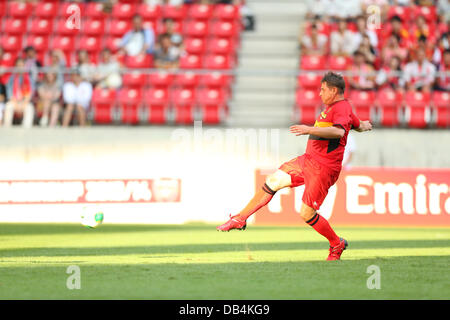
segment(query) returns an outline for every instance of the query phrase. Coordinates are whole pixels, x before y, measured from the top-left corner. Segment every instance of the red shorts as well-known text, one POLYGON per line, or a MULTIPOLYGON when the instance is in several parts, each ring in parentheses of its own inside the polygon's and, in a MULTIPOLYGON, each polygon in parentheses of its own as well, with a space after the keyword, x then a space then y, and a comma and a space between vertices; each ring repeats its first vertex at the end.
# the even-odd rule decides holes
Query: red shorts
POLYGON ((338 179, 340 171, 330 169, 322 165, 307 154, 295 158, 281 165, 279 169, 289 174, 291 178, 292 183, 291 187, 296 187, 304 184, 305 188, 302 200, 305 204, 316 210, 318 210, 323 202, 328 192, 328 190, 338 179))

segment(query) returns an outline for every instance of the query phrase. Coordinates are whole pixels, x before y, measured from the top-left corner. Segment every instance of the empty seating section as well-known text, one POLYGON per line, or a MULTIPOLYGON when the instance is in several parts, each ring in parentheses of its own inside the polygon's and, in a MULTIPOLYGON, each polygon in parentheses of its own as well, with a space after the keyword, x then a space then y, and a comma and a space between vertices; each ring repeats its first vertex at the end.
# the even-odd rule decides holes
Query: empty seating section
POLYGON ((185 49, 179 61, 179 69, 172 74, 162 71, 151 74, 138 70, 154 68, 153 55, 133 57, 129 56, 122 60, 124 68, 129 69, 123 75, 122 87, 117 90, 95 88, 92 100, 92 115, 95 123, 124 123, 128 124, 147 123, 163 124, 172 122, 187 124, 197 119, 214 124, 221 123, 227 113, 227 103, 230 99, 232 79, 229 71, 237 65, 237 50, 240 44, 240 33, 242 28, 238 6, 221 4, 213 5, 192 4, 177 7, 168 5, 160 6, 147 5, 142 1, 118 1, 107 14, 104 10, 103 4, 98 2, 76 3, 53 1, 48 0, 34 3, 10 2, 0 2, 0 44, 4 51, 3 65, 12 66, 15 58, 20 55, 25 46, 31 45, 36 49, 39 60, 45 64, 48 60, 50 50, 59 49, 64 52, 67 67, 75 65, 77 50, 84 49, 88 51, 93 63, 98 63, 100 51, 104 48, 108 48, 115 54, 118 50, 122 36, 131 29, 132 18, 136 13, 142 16, 145 27, 152 27, 156 36, 165 32, 164 18, 173 19, 175 31, 182 35, 185 49), (197 74, 191 73, 188 69, 199 70, 197 74))

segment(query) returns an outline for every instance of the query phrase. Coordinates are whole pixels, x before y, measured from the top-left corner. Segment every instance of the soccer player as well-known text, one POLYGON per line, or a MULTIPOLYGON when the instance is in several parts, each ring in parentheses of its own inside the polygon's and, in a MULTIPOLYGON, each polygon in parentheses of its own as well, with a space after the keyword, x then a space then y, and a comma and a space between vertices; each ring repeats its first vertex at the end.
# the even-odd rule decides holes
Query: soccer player
POLYGON ((310 135, 305 154, 282 164, 277 171, 267 177, 265 183, 243 210, 231 217, 226 223, 216 228, 221 231, 228 231, 234 229, 244 230, 246 226, 246 220, 254 213, 269 202, 278 190, 288 187, 293 188, 304 184, 305 186, 300 213, 302 219, 330 242, 329 254, 327 260, 339 260, 342 253, 348 245, 347 241, 336 234, 328 222, 317 212, 325 198, 329 189, 338 179, 341 169, 341 165, 349 131, 353 129, 359 132, 369 131, 373 128, 369 121, 361 121, 353 114, 351 104, 344 98, 345 82, 342 76, 329 71, 321 80, 320 97, 325 106, 325 110, 321 112, 313 127, 305 125, 294 125, 290 127, 290 132, 298 136, 303 135, 310 135))

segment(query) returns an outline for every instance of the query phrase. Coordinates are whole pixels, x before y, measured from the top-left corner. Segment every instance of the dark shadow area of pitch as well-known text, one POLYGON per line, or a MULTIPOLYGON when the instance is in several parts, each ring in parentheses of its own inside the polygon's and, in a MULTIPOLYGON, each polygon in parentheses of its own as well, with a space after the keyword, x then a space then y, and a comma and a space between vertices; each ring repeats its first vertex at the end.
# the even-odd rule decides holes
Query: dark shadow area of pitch
POLYGON ((450 299, 450 288, 447 284, 450 280, 450 275, 447 271, 450 256, 404 256, 400 257, 376 257, 370 259, 331 261, 262 262, 206 263, 189 262, 181 265, 176 263, 92 265, 88 264, 80 265, 81 271, 82 290, 67 290, 66 285, 66 269, 71 263, 44 266, 4 267, 0 275, 0 299, 175 299, 193 299, 197 300, 212 299, 267 299, 271 300, 284 299, 288 300, 303 299, 450 299), (381 290, 369 290, 366 285, 368 277, 367 267, 374 264, 379 266, 381 271, 381 290))
MULTIPOLYGON (((214 252, 253 251, 262 251, 301 250, 328 249, 328 244, 325 240, 315 242, 288 242, 242 243, 199 244, 165 245, 154 245, 142 246, 84 247, 80 248, 66 247, 18 248, 20 249, 8 249, 0 250, 0 257, 49 256, 92 256, 141 254, 145 255, 160 254, 212 253, 214 252)), ((353 241, 349 240, 349 250, 353 249, 412 248, 450 247, 450 240, 443 239, 439 240, 422 240, 357 240, 353 241)))

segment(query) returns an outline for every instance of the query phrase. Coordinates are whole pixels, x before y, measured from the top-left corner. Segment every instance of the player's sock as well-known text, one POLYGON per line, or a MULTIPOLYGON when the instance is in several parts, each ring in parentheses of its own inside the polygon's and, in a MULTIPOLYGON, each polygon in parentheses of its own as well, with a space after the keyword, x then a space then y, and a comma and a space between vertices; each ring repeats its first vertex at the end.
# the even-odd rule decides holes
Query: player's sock
POLYGON ((331 246, 335 246, 339 244, 340 243, 340 239, 339 238, 331 227, 327 220, 321 216, 316 212, 315 214, 310 220, 306 221, 306 222, 318 232, 329 240, 331 246))
POLYGON ((258 191, 256 193, 244 209, 240 211, 237 218, 243 221, 247 220, 250 216, 262 207, 266 205, 272 198, 276 191, 271 190, 267 185, 268 184, 264 184, 264 186, 258 191))

